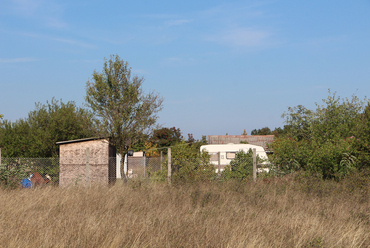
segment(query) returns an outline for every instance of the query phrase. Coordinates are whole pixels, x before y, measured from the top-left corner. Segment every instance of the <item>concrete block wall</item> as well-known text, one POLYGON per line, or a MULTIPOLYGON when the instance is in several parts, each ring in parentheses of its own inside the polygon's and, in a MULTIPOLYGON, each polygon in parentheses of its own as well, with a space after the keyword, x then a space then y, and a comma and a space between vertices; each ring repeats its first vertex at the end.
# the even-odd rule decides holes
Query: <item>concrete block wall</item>
POLYGON ((104 139, 97 140, 93 140, 79 141, 60 144, 60 165, 59 184, 62 188, 71 185, 85 185, 91 183, 99 183, 106 184, 115 181, 115 163, 110 163, 109 158, 111 156, 115 156, 115 150, 110 145, 108 140, 104 139))

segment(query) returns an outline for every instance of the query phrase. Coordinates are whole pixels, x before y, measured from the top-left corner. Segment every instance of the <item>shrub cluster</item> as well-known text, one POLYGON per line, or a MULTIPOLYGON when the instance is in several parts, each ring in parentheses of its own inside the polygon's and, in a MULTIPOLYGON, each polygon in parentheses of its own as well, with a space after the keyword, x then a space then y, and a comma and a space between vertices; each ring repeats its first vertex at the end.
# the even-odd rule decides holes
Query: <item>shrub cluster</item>
POLYGON ((323 105, 316 104, 317 107, 315 111, 310 110, 300 105, 293 108, 289 107, 288 112, 283 114, 287 125, 285 127, 286 135, 281 135, 275 140, 271 146, 274 153, 271 159, 278 170, 285 174, 294 171, 301 170, 308 171, 319 174, 322 178, 332 178, 339 179, 346 175, 350 174, 357 169, 369 168, 370 160, 370 105, 367 100, 361 101, 354 95, 351 100, 341 98, 329 93, 329 98, 323 101, 323 105))

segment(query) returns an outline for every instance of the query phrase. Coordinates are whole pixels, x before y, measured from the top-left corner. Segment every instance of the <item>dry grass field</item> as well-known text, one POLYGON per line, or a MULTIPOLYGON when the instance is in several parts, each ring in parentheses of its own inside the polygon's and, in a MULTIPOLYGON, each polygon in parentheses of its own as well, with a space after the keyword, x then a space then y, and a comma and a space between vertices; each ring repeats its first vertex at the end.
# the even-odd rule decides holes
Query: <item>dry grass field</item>
POLYGON ((231 182, 180 184, 169 186, 165 184, 146 183, 137 181, 111 187, 93 186, 89 188, 75 187, 64 189, 49 187, 32 189, 0 190, 0 247, 189 247, 370 247, 370 202, 367 184, 358 189, 346 184, 305 179, 293 179, 280 178, 256 182, 231 182))

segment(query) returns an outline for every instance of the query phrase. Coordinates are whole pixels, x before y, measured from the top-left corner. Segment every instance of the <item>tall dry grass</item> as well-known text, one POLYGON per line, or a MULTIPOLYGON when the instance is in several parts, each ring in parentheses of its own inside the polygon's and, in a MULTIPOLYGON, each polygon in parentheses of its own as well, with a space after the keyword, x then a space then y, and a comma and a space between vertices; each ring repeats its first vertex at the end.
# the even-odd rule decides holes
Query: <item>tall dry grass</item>
POLYGON ((332 182, 301 181, 276 179, 267 181, 254 182, 233 182, 194 184, 182 184, 172 185, 143 183, 138 181, 114 187, 94 186, 87 188, 72 187, 65 189, 47 187, 28 190, 0 190, 0 247, 7 247, 370 247, 370 203, 368 192, 345 190, 349 187, 332 182))

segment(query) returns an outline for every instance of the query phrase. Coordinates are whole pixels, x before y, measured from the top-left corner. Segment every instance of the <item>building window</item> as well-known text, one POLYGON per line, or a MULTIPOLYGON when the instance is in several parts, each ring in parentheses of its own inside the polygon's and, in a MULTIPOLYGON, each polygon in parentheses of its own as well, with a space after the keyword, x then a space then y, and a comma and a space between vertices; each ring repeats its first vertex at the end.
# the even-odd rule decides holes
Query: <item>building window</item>
POLYGON ((226 152, 226 158, 229 159, 235 159, 236 153, 237 152, 226 152))
POLYGON ((210 161, 218 161, 218 153, 210 153, 210 161))

